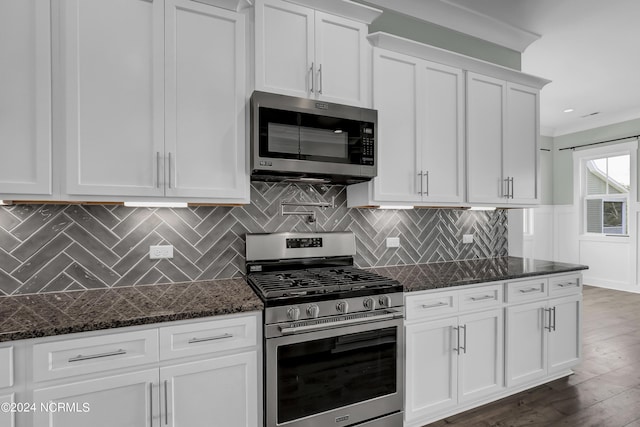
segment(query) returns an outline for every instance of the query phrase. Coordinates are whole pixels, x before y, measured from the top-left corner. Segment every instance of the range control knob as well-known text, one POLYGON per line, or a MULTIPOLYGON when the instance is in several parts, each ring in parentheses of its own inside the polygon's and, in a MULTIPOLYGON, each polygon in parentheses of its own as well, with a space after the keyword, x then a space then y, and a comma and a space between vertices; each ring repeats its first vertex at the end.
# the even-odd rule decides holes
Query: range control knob
POLYGON ((374 310, 375 308, 375 302, 373 298, 369 297, 367 297, 363 302, 363 306, 368 310, 374 310))
POLYGON ((341 301, 336 304, 336 310, 340 313, 346 314, 348 311, 348 305, 347 301, 341 301))
POLYGON ((313 318, 317 318, 319 314, 320 310, 317 304, 310 304, 307 308, 307 315, 313 318))
POLYGON ((297 307, 290 307, 287 311, 287 318, 288 316, 289 320, 296 321, 299 319, 300 315, 300 309, 297 307))
POLYGON ((391 307, 391 299, 389 295, 384 295, 380 297, 378 302, 381 307, 387 307, 387 308, 391 307))

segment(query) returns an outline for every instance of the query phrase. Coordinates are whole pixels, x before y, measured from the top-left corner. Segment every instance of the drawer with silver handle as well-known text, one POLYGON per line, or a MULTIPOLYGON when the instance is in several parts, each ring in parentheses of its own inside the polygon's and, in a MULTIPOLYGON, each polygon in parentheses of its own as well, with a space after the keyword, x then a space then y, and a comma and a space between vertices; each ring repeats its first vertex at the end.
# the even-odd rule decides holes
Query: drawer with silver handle
POLYGON ((224 318, 195 323, 191 323, 174 326, 160 327, 160 359, 165 360, 243 348, 257 345, 257 322, 255 314, 248 316, 224 318))
POLYGON ((468 290, 462 291, 460 295, 460 311, 471 310, 483 308, 494 307, 501 305, 503 301, 502 293, 503 289, 503 284, 495 284, 497 285, 486 286, 475 288, 468 290))
POLYGON ((549 278, 549 293, 554 296, 559 295, 563 295, 576 294, 582 292, 582 283, 580 274, 573 274, 569 275, 565 275, 556 277, 549 278))
POLYGON ((150 363, 158 362, 159 358, 157 328, 147 330, 106 334, 99 334, 79 338, 59 340, 33 345, 33 375, 36 382, 68 377, 150 363))
POLYGON ((458 312, 458 295, 457 291, 448 291, 442 292, 418 295, 407 295, 405 303, 406 317, 407 321, 429 317, 440 316, 458 312))
POLYGON ((506 283, 505 286, 506 301, 510 303, 524 301, 528 301, 548 297, 548 278, 539 278, 535 279, 506 283))

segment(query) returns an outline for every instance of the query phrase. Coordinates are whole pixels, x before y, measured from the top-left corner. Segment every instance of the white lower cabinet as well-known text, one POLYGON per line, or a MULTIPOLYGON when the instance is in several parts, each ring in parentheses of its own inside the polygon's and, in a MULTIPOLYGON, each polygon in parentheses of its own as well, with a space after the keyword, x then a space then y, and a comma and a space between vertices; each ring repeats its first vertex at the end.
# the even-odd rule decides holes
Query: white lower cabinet
POLYGON ((407 358, 407 371, 412 373, 407 376, 406 395, 406 420, 417 419, 424 415, 440 411, 454 406, 461 402, 471 401, 492 393, 503 387, 502 361, 503 345, 503 327, 502 308, 436 321, 423 322, 406 326, 407 358))
POLYGON ((507 386, 513 386, 523 384, 548 375, 565 370, 575 365, 580 361, 581 349, 580 341, 581 323, 581 294, 547 301, 540 301, 507 308, 507 386))
POLYGON ((501 283, 464 286, 433 291, 406 294, 405 347, 406 358, 405 375, 405 427, 417 427, 504 397, 571 373, 570 369, 581 361, 581 274, 572 273, 538 277, 501 283))
MULTIPOLYGON (((15 427, 15 418, 14 414, 8 411, 0 411, 0 426, 11 427, 15 427)), ((0 394, 0 405, 10 404, 15 401, 13 392, 9 394, 0 394)))
MULTIPOLYGON (((229 427, 257 427, 261 419, 261 405, 258 400, 261 383, 258 377, 259 341, 257 326, 261 320, 259 314, 223 316, 198 322, 189 321, 157 327, 140 327, 124 332, 74 334, 74 338, 35 340, 31 346, 39 351, 30 351, 35 372, 38 364, 49 364, 48 360, 37 356, 41 354, 54 354, 67 344, 73 348, 81 348, 82 354, 73 357, 63 356, 68 365, 59 368, 68 370, 67 377, 56 375, 54 379, 39 380, 34 378, 32 389, 25 394, 31 396, 36 410, 22 418, 17 426, 50 427, 208 427, 214 425, 229 427), (191 349, 181 359, 170 352, 159 352, 159 347, 170 349, 169 343, 182 334, 190 334, 193 338, 188 341, 191 349), (145 344, 126 347, 126 343, 137 336, 145 338, 145 344), (122 366, 128 355, 132 355, 129 365, 122 366), (105 345, 113 345, 117 350, 104 349, 105 345), (214 330, 216 335, 199 336, 214 330), (200 352, 202 348, 210 349, 207 354, 200 352), (104 341, 91 348, 89 344, 104 341), (141 364, 132 359, 144 360, 141 364)), ((0 426, 13 426, 2 418, 7 416, 0 412, 0 426)), ((15 398, 0 394, 0 402, 15 398)))
POLYGON ((234 427, 257 426, 257 359, 254 352, 160 368, 160 383, 163 388, 161 398, 162 404, 165 408, 162 417, 162 425, 178 427, 208 427, 222 421, 225 427, 234 427))
POLYGON ((158 369, 148 369, 143 371, 120 375, 97 378, 92 380, 71 382, 66 384, 34 390, 33 397, 37 409, 34 413, 34 427, 109 427, 113 426, 148 427, 155 425, 151 420, 158 417, 157 406, 153 406, 153 401, 157 401, 158 393, 157 385, 158 375, 158 369))

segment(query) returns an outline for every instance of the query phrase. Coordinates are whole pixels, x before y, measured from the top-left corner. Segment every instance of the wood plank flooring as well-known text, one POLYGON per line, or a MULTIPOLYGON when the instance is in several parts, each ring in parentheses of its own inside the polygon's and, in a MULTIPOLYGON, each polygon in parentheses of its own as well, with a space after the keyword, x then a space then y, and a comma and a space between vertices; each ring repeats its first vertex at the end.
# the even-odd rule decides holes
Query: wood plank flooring
POLYGON ((464 413, 430 424, 424 427, 466 426, 472 427, 505 426, 549 426, 640 427, 640 294, 635 294, 593 287, 585 286, 583 298, 583 360, 572 376, 549 383, 464 413))

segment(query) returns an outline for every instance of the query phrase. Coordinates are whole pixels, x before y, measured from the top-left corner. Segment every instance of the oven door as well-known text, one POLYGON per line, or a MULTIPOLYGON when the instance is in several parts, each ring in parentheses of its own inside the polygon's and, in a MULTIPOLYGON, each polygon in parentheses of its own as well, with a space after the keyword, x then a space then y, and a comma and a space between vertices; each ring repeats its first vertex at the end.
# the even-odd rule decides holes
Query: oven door
POLYGON ((391 319, 266 339, 266 426, 306 427, 329 426, 347 426, 401 411, 403 403, 403 318, 391 319))

